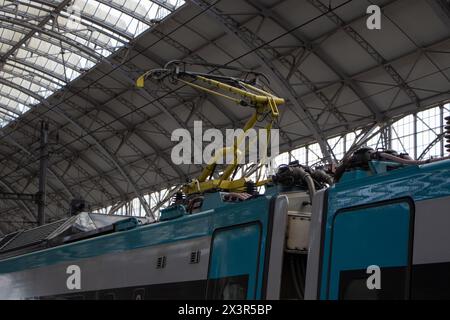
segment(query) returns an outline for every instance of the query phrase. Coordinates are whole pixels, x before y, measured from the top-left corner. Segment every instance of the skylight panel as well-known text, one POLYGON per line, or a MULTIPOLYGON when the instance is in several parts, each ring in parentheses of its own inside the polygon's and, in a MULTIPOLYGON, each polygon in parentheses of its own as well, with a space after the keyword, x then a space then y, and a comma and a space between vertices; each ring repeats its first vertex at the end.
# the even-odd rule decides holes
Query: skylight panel
POLYGON ((0 32, 0 58, 6 62, 0 66, 0 76, 6 81, 10 81, 15 88, 1 84, 0 93, 0 127, 13 118, 2 110, 2 105, 21 114, 40 102, 26 93, 33 92, 45 99, 57 90, 66 85, 96 65, 103 57, 107 57, 125 45, 135 37, 151 27, 154 22, 162 19, 185 2, 178 0, 74 0, 69 6, 58 11, 61 0, 34 1, 30 0, 5 0, 0 8, 0 21, 2 25, 0 32))

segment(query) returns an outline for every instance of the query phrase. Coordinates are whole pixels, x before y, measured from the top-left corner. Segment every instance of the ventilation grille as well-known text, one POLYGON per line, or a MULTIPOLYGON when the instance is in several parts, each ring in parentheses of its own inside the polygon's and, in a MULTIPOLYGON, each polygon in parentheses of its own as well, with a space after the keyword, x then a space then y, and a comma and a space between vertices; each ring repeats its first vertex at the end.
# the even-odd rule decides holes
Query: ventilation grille
POLYGON ((198 250, 196 251, 191 252, 190 257, 190 262, 188 263, 192 264, 196 264, 200 262, 201 251, 198 250))
POLYGON ((161 269, 165 268, 166 264, 166 256, 160 256, 162 257, 158 257, 156 267, 157 269, 161 269))
POLYGON ((16 236, 20 231, 17 231, 7 235, 0 240, 0 251, 3 246, 4 246, 16 236))

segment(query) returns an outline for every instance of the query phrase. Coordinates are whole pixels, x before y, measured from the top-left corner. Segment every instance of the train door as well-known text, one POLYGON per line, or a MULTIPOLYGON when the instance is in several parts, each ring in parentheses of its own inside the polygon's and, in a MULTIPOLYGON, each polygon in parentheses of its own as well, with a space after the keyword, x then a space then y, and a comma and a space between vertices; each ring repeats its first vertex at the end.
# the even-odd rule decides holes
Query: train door
POLYGON ((258 222, 234 227, 216 230, 213 236, 208 276, 207 293, 208 299, 257 299, 258 274, 258 269, 260 253, 261 233, 261 226, 258 222))
POLYGON ((398 201, 392 201, 338 211, 334 218, 331 233, 331 248, 329 255, 328 279, 326 297, 328 299, 408 299, 411 270, 411 256, 412 230, 414 221, 414 203, 406 198, 398 201))

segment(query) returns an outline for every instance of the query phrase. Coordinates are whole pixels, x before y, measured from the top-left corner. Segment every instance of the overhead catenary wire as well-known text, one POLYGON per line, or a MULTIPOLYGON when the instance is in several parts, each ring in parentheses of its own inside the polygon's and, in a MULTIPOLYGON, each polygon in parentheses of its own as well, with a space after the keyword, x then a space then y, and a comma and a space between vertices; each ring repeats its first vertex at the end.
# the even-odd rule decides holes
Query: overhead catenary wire
MULTIPOLYGON (((76 96, 85 90, 90 88, 101 80, 108 76, 115 71, 119 69, 132 60, 142 54, 149 49, 174 33, 191 22, 198 18, 207 11, 210 7, 214 6, 222 0, 216 0, 215 2, 178 26, 173 30, 166 34, 162 33, 164 37, 161 37, 157 40, 151 44, 145 47, 141 50, 134 50, 138 52, 124 60, 120 63, 116 64, 112 70, 108 72, 104 72, 100 69, 94 70, 97 72, 103 73, 103 75, 90 83, 88 86, 80 87, 78 91, 74 92, 69 96, 61 100, 57 103, 50 107, 47 106, 45 111, 24 123, 20 123, 21 127, 26 126, 33 122, 37 119, 42 118, 46 114, 59 106, 70 99, 76 96)), ((16 127, 6 134, 3 135, 3 137, 7 137, 20 128, 16 127)), ((61 90, 57 91, 54 95, 65 91, 70 84, 61 90)), ((30 110, 33 111, 38 107, 44 103, 41 102, 34 107, 30 110)), ((152 101, 141 107, 146 107, 154 101, 152 101)), ((105 59, 109 59, 117 53, 114 53, 109 57, 105 59)), ((175 92, 172 89, 171 93, 175 92)), ((52 97, 50 96, 47 100, 52 97)))
MULTIPOLYGON (((279 39, 293 31, 317 19, 323 15, 319 15, 319 16, 310 20, 284 33, 265 43, 256 48, 253 49, 232 60, 225 64, 225 66, 246 56, 257 50, 262 47, 270 43, 279 39)), ((63 145, 59 150, 64 148, 68 145, 80 140, 86 136, 91 134, 105 127, 114 122, 135 112, 136 110, 129 112, 100 127, 95 130, 88 132, 77 138, 63 145)), ((141 109, 152 103, 157 101, 184 87, 185 86, 180 87, 170 91, 162 97, 159 97, 140 107, 137 110, 141 109)), ((346 2, 348 3, 352 1, 351 0, 346 2)), ((219 67, 215 68, 218 69, 219 67)), ((342 4, 343 5, 346 3, 342 4)))
MULTIPOLYGON (((111 71, 103 74, 103 75, 85 87, 83 87, 78 91, 67 97, 58 103, 52 106, 47 106, 47 110, 22 125, 25 126, 46 114, 73 97, 92 86, 103 78, 108 76, 113 72, 151 47, 165 38, 169 36, 180 28, 186 25, 200 16, 222 0, 218 0, 213 3, 173 30, 142 50, 138 51, 135 55, 122 62, 111 71)), ((112 120, 100 126, 93 130, 89 131, 66 143, 53 152, 57 152, 64 149, 68 146, 79 141, 84 138, 132 114, 137 111, 142 109, 169 96, 179 90, 185 87, 187 85, 183 85, 169 91, 165 94, 148 102, 147 103, 112 120)), ((268 41, 267 41, 229 61, 221 66, 226 66, 241 59, 270 44, 288 35, 297 30, 314 22, 330 12, 325 12, 302 23, 284 32, 268 41)), ((352 2, 354 0, 348 0, 330 9, 330 11, 334 11, 352 2)), ((40 158, 38 158, 21 167, 26 168, 40 158)), ((18 127, 5 134, 5 137, 13 133, 18 127)), ((215 69, 210 71, 209 73, 213 72, 219 69, 217 66, 215 69)))
MULTIPOLYGON (((113 72, 119 69, 124 65, 132 60, 172 34, 189 23, 200 17, 208 8, 214 6, 222 0, 217 0, 208 7, 202 10, 167 34, 163 34, 163 36, 151 44, 140 50, 136 50, 137 53, 118 64, 110 71, 107 73, 98 68, 96 71, 104 74, 85 87, 80 87, 77 92, 72 92, 72 95, 68 96, 52 106, 46 106, 47 110, 34 117, 14 128, 6 134, 2 134, 2 138, 8 137, 20 128, 28 126, 34 127, 31 123, 38 119, 42 118, 49 112, 53 111, 65 102, 81 93, 85 90, 89 90, 94 85, 104 78, 108 76, 113 72)), ((168 92, 164 95, 149 102, 133 111, 129 112, 121 117, 114 120, 92 131, 86 132, 86 134, 63 145, 58 151, 65 148, 66 146, 78 141, 87 136, 131 114, 136 111, 148 106, 153 103, 158 101, 172 93, 173 93, 179 89, 175 89, 168 92)), ((41 158, 38 158, 22 167, 25 168, 41 158)), ((65 92, 62 89, 54 94, 65 92)), ((43 104, 46 104, 41 102, 35 108, 43 104)), ((114 55, 113 53, 108 59, 114 55)), ((32 109, 33 112, 36 109, 32 109)))

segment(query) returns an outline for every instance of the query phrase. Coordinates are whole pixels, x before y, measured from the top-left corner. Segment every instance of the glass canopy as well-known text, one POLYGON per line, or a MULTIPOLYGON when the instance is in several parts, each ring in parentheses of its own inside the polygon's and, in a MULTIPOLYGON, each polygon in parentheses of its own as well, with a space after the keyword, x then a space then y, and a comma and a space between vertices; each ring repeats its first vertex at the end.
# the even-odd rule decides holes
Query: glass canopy
POLYGON ((146 30, 159 20, 171 13, 185 2, 182 0, 0 0, 0 127, 4 126, 40 102, 36 95, 44 99, 88 70, 146 30))

